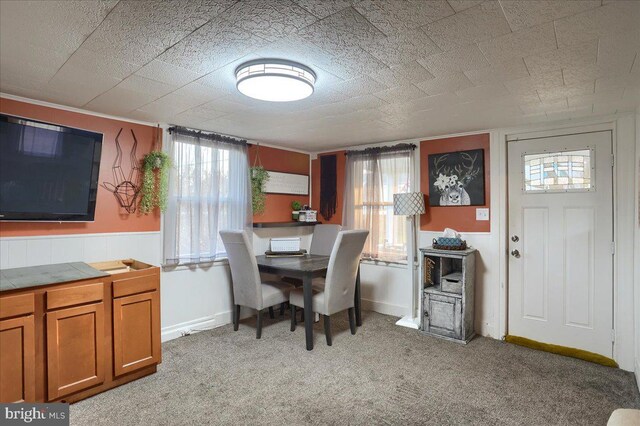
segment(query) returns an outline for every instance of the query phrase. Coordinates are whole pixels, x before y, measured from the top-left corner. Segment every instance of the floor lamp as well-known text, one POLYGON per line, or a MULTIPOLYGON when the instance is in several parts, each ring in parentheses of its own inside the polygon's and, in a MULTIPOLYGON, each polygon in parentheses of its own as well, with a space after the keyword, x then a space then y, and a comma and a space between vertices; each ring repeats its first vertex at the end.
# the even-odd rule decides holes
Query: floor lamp
POLYGON ((424 194, 420 192, 412 192, 410 193, 401 193, 393 195, 394 205, 394 215, 402 215, 407 216, 407 220, 409 224, 409 230, 410 240, 407 245, 407 264, 410 280, 412 292, 411 313, 396 322, 397 325, 418 329, 420 324, 419 309, 420 298, 419 289, 414 271, 414 262, 417 242, 417 233, 416 220, 417 216, 426 213, 425 207, 424 194))

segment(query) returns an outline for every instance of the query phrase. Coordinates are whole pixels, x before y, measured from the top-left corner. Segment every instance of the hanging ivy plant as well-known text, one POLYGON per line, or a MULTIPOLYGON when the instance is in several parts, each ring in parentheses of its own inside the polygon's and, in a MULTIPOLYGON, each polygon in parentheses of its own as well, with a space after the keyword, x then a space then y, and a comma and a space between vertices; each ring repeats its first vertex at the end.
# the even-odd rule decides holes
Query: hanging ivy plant
POLYGON ((266 196, 264 192, 264 185, 269 177, 269 173, 261 166, 255 166, 250 168, 250 173, 252 192, 252 208, 254 214, 262 214, 265 209, 266 196))
POLYGON ((152 151, 144 156, 143 161, 143 173, 141 193, 140 209, 141 213, 147 214, 151 212, 155 207, 159 207, 162 212, 166 210, 169 180, 169 171, 172 166, 171 158, 165 153, 161 151, 152 151))

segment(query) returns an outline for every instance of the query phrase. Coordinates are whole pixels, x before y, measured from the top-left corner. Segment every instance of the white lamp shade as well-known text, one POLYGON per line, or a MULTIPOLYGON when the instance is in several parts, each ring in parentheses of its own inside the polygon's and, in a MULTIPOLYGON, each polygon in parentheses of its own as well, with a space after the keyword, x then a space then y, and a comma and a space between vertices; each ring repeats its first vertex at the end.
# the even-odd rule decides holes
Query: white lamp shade
POLYGON ((414 215, 426 213, 424 197, 424 194, 420 192, 413 192, 409 193, 405 193, 393 194, 394 206, 394 215, 414 215))

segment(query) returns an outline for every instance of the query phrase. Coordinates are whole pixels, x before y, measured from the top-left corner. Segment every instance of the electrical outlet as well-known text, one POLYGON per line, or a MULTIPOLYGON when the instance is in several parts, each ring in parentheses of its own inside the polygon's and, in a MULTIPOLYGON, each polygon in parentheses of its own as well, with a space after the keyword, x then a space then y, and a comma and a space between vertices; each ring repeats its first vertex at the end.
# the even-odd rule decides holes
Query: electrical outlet
POLYGON ((479 221, 488 221, 489 219, 489 209, 487 208, 476 208, 476 220, 479 221))

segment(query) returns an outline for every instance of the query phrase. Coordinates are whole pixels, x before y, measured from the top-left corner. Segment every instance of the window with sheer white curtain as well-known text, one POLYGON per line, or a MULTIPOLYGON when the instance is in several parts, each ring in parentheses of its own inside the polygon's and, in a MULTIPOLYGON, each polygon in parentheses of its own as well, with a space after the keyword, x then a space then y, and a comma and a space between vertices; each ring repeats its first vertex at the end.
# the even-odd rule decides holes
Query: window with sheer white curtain
POLYGON ((218 135, 181 128, 173 128, 168 149, 174 166, 171 172, 167 210, 164 219, 164 260, 167 265, 202 263, 210 262, 227 255, 218 231, 230 229, 250 229, 252 219, 249 174, 246 141, 238 140, 218 135))
POLYGON ((393 193, 410 192, 412 182, 414 145, 402 144, 391 147, 375 148, 358 151, 348 151, 345 184, 343 224, 347 229, 368 229, 370 233, 363 251, 363 258, 392 262, 404 262, 407 257, 407 225, 405 216, 394 216, 393 211, 393 193))

